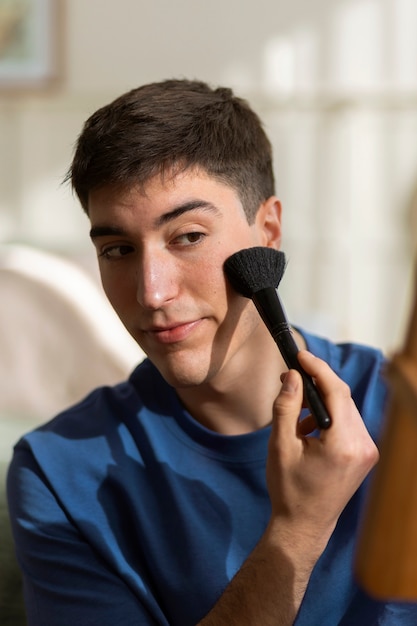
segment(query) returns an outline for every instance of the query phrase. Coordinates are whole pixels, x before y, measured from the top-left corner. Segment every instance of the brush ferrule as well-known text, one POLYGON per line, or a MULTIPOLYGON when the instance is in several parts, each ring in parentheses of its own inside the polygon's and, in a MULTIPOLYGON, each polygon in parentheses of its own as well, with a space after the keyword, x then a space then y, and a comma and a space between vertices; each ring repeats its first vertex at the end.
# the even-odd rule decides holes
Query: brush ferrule
POLYGON ((290 326, 286 317, 282 306, 276 306, 280 304, 277 290, 273 287, 267 287, 256 292, 252 295, 252 299, 260 314, 264 322, 272 334, 279 334, 285 330, 289 330, 290 326))
POLYGON ((260 315, 273 338, 277 344, 281 349, 282 355, 288 368, 298 368, 298 361, 297 357, 298 349, 294 339, 291 327, 285 315, 283 307, 281 305, 278 293, 274 287, 270 287, 257 291, 252 297, 253 301, 260 315))

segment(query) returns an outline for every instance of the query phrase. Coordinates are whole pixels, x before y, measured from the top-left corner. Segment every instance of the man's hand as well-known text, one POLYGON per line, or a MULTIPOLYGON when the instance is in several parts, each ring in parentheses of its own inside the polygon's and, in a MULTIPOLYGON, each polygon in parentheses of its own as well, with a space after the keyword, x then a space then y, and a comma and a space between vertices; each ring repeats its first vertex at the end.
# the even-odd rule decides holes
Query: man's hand
POLYGON ((282 388, 274 404, 273 428, 270 440, 267 467, 267 478, 272 507, 270 530, 282 546, 283 534, 288 533, 288 542, 298 541, 300 546, 305 543, 302 558, 309 554, 314 563, 326 545, 340 515, 347 503, 378 459, 378 452, 351 397, 349 386, 339 379, 326 363, 304 350, 299 353, 300 365, 313 377, 332 418, 332 424, 330 428, 311 435, 316 425, 311 416, 299 423, 298 416, 303 404, 303 389, 301 375, 293 369, 284 376, 282 388))

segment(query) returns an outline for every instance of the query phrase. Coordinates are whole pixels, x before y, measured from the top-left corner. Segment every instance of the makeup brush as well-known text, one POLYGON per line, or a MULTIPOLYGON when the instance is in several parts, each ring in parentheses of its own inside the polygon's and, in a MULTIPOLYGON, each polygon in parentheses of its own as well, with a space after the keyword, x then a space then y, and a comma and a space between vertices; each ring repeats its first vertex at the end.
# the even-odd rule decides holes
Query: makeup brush
POLYGON ((297 356, 299 349, 294 339, 291 327, 286 317, 277 289, 285 270, 286 264, 285 256, 283 252, 270 248, 259 246, 241 250, 230 256, 224 263, 224 271, 232 287, 242 296, 252 299, 260 315, 276 343, 288 368, 297 370, 302 375, 306 400, 319 429, 327 429, 331 424, 331 419, 315 384, 311 376, 306 373, 298 362, 297 356))

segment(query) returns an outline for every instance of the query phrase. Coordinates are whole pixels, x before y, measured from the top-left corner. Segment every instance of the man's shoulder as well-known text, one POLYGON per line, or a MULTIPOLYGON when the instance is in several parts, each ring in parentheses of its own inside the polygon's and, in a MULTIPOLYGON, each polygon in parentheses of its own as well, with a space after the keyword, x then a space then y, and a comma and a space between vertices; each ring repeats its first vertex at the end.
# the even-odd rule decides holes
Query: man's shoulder
POLYGON ((146 359, 137 366, 128 379, 117 384, 97 387, 76 403, 64 409, 51 419, 25 435, 21 441, 34 441, 48 434, 61 437, 81 439, 93 439, 101 436, 116 428, 131 415, 137 415, 146 403, 151 390, 161 385, 160 375, 151 363, 146 359))
POLYGON ((353 342, 335 342, 321 336, 312 334, 300 329, 308 349, 314 354, 327 362, 339 376, 348 375, 363 377, 366 373, 374 369, 379 372, 385 366, 386 358, 381 350, 375 347, 369 345, 353 342))
POLYGON ((53 483, 59 485, 68 482, 64 477, 79 476, 79 472, 74 473, 74 469, 82 465, 82 474, 85 478, 85 484, 94 485, 105 478, 108 466, 122 459, 130 458, 128 454, 140 456, 140 448, 146 445, 149 430, 157 430, 157 442, 161 440, 160 431, 164 432, 161 422, 163 414, 158 403, 158 399, 167 395, 160 387, 162 383, 157 372, 147 361, 139 365, 128 379, 113 386, 98 387, 79 402, 61 412, 51 420, 23 435, 15 445, 13 458, 9 471, 10 476, 15 478, 28 468, 36 474, 40 473, 53 483), (151 407, 149 397, 155 403, 151 407))

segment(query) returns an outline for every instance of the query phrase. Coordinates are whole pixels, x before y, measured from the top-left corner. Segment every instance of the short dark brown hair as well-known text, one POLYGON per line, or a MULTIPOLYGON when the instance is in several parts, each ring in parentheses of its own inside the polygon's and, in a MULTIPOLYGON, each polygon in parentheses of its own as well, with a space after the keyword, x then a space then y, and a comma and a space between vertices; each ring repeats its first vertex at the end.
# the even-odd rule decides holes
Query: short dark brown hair
POLYGON ((153 176, 174 169, 200 168, 209 175, 233 187, 239 195, 249 222, 252 222, 261 203, 275 193, 271 146, 259 118, 244 100, 234 95, 230 88, 212 88, 201 81, 167 80, 133 89, 95 112, 86 122, 77 142, 74 157, 66 178, 72 185, 84 209, 88 214, 88 197, 91 190, 108 185, 119 185, 123 188, 144 184, 153 176))

